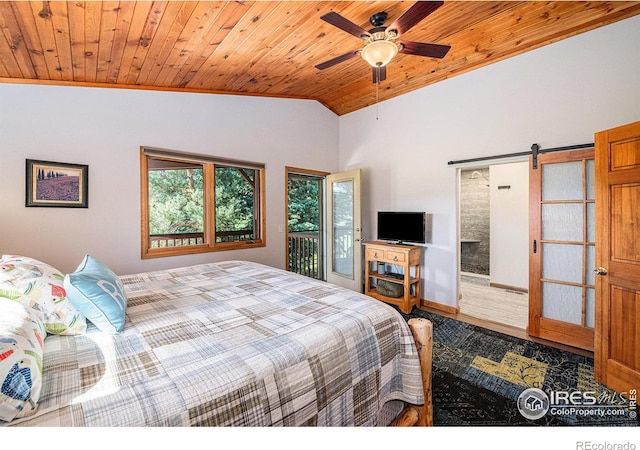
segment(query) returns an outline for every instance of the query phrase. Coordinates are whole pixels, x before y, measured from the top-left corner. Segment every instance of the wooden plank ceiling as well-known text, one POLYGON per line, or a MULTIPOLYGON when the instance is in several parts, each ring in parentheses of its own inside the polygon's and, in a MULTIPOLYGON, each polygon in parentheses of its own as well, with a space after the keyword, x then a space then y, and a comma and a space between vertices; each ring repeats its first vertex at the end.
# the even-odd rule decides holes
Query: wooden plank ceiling
POLYGON ((378 94, 368 64, 358 56, 321 72, 315 65, 363 46, 362 40, 321 20, 320 16, 332 10, 367 30, 371 28, 369 17, 376 12, 387 11, 389 25, 414 2, 364 1, 250 1, 228 2, 189 1, 74 1, 0 1, 0 82, 57 84, 251 95, 317 100, 339 116, 375 103, 406 93, 445 79, 605 25, 639 14, 640 2, 530 1, 449 1, 401 36, 405 40, 446 44, 452 48, 442 60, 399 53, 387 67, 387 79, 380 84, 378 94))

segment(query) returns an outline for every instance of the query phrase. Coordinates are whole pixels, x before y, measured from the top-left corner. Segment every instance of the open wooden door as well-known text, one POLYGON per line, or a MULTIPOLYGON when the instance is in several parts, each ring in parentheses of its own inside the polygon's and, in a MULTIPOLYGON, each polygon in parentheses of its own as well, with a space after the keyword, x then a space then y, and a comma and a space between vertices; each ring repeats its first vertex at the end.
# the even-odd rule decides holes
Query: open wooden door
POLYGON ((328 282, 357 291, 362 293, 362 255, 361 234, 362 230, 361 219, 361 173, 360 169, 350 171, 327 176, 327 241, 327 273, 326 277, 328 282))
POLYGON ((595 378, 621 394, 640 387, 640 121, 629 125, 595 133, 596 189, 596 226, 597 230, 596 251, 596 312, 594 357, 595 361, 595 378))

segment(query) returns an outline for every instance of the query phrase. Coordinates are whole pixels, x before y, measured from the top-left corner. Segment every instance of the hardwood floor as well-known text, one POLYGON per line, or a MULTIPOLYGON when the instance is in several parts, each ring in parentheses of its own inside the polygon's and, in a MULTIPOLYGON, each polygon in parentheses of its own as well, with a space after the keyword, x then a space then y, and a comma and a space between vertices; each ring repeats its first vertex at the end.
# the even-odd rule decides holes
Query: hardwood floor
POLYGON ((459 313, 447 313, 437 309, 422 306, 421 309, 436 314, 462 321, 498 332, 545 345, 593 358, 593 352, 529 336, 526 331, 528 319, 528 294, 505 289, 496 288, 488 286, 488 281, 472 279, 463 276, 461 282, 461 289, 462 297, 459 303, 459 313))

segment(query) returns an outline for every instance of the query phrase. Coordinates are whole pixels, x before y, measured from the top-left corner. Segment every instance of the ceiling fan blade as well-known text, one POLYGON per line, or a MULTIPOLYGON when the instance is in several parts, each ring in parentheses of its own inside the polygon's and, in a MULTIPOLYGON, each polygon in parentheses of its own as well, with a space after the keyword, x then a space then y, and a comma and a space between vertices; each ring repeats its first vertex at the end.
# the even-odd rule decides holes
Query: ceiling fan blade
POLYGON ((333 66, 340 63, 348 60, 358 55, 360 50, 354 50, 334 58, 326 61, 315 66, 317 69, 322 70, 333 66))
POLYGON ((451 47, 452 46, 439 44, 407 41, 398 40, 395 42, 401 45, 400 53, 435 58, 443 58, 447 54, 451 47))
POLYGON ((410 29, 427 16, 443 5, 443 1, 418 1, 407 10, 388 27, 388 30, 396 30, 399 36, 410 29))
POLYGON ((320 17, 321 19, 334 26, 340 29, 357 37, 361 38, 365 38, 371 35, 368 31, 333 11, 330 12, 320 17))
POLYGON ((372 79, 374 84, 376 84, 386 80, 386 66, 381 66, 383 67, 372 67, 372 79))

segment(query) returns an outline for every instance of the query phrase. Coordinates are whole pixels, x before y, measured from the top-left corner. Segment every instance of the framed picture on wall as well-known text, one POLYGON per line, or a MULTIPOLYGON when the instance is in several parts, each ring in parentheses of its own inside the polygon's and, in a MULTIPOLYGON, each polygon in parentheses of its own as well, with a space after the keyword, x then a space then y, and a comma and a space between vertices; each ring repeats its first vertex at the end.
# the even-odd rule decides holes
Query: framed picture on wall
POLYGON ((88 165, 83 165, 26 159, 26 207, 67 207, 88 208, 88 165))

